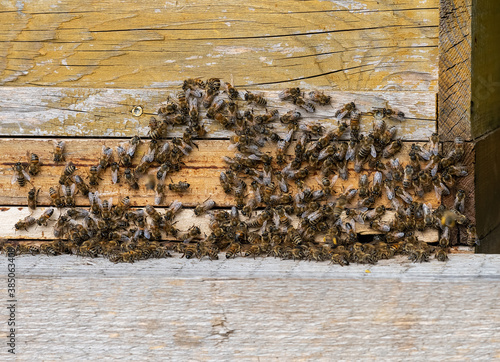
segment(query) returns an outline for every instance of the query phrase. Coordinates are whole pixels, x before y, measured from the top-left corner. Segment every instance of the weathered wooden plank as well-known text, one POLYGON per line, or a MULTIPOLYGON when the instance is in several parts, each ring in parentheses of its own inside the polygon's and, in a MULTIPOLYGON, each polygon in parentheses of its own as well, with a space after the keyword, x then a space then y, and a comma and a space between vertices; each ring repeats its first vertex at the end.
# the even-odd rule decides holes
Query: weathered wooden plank
MULTIPOLYGON (((15 230, 14 225, 20 220, 30 215, 37 218, 44 212, 45 208, 40 208, 32 212, 27 207, 2 207, 0 210, 0 238, 12 240, 35 240, 34 244, 39 240, 49 241, 54 239, 53 230, 53 222, 49 222, 49 226, 36 226, 32 227, 27 230, 15 230)), ((209 235, 211 232, 209 225, 210 221, 210 215, 206 214, 198 217, 194 214, 193 209, 185 209, 180 211, 175 218, 176 224, 176 228, 183 232, 187 231, 193 225, 198 225, 203 235, 209 235)), ((438 241, 438 230, 430 228, 422 232, 416 230, 415 234, 420 241, 434 243, 438 241)), ((379 233, 369 227, 368 223, 364 224, 356 223, 355 228, 357 234, 364 235, 371 235, 379 233)), ((389 211, 382 216, 381 220, 385 223, 389 223, 394 217, 394 211, 389 211)), ((65 209, 54 213, 51 220, 56 220, 60 214, 65 214, 65 209)), ((298 219, 294 216, 292 224, 297 227, 298 223, 298 219)), ((342 212, 341 219, 346 220, 345 212, 342 212)), ((317 235, 317 241, 321 240, 324 235, 317 235)), ((164 207, 159 207, 157 211, 164 212, 164 207)), ((242 221, 248 218, 241 216, 242 221)))
MULTIPOLYGON (((230 155, 235 152, 228 150, 231 141, 223 140, 201 140, 197 142, 199 150, 194 149, 192 153, 183 159, 185 165, 180 172, 172 174, 173 182, 186 181, 191 184, 189 190, 182 195, 166 190, 166 200, 171 201, 177 198, 191 207, 210 197, 220 206, 229 206, 234 205, 234 197, 225 194, 220 184, 219 178, 220 172, 227 168, 227 164, 222 160, 223 156, 230 155)), ((65 165, 57 165, 53 162, 51 153, 53 149, 52 140, 42 139, 4 139, 0 145, 0 205, 27 205, 26 197, 29 187, 20 187, 16 184, 11 184, 11 180, 14 173, 12 167, 21 157, 24 162, 26 151, 36 152, 43 164, 40 174, 34 177, 32 181, 35 186, 43 188, 38 197, 41 205, 49 205, 51 201, 48 192, 49 187, 58 185, 58 181, 65 165)), ((103 144, 114 149, 121 142, 126 140, 110 139, 105 141, 93 139, 66 139, 67 159, 81 169, 74 174, 80 174, 84 179, 87 175, 88 167, 97 163, 100 156, 103 144)), ((140 191, 131 190, 123 180, 120 184, 113 185, 111 181, 111 170, 107 169, 104 173, 97 189, 104 198, 113 197, 117 200, 126 195, 131 195, 133 205, 143 205, 154 202, 154 191, 145 189, 145 177, 140 178, 140 191)), ((349 186, 358 187, 358 179, 351 163, 348 167, 350 175, 349 179, 345 181, 339 179, 333 189, 338 193, 349 186)), ((397 155, 403 165, 408 161, 408 153, 411 148, 411 144, 405 142, 402 151, 397 155)), ((416 200, 430 203, 434 208, 438 204, 433 192, 424 195, 423 199, 416 197, 416 200)), ((134 163, 136 165, 149 146, 145 143, 139 146, 137 150, 137 158, 134 163)), ((78 194, 75 201, 79 205, 88 205, 88 199, 78 194)), ((310 185, 319 188, 315 176, 311 175, 307 180, 310 185)), ((389 207, 390 203, 384 194, 380 201, 389 207)), ((365 170, 369 173, 369 180, 373 178, 372 171, 366 169, 369 166, 365 164, 365 170)), ((356 205, 357 197, 351 202, 356 205)), ((293 152, 292 145, 287 152, 293 152)), ((293 182, 288 183, 293 187, 293 182)))
POLYGON ((342 90, 437 90, 438 0, 385 1, 365 0, 350 2, 309 1, 304 3, 286 1, 271 5, 262 0, 213 2, 208 0, 162 2, 157 0, 143 1, 139 4, 110 1, 92 1, 84 4, 74 0, 60 2, 53 0, 19 5, 13 0, 5 1, 5 10, 0 13, 0 85, 25 85, 134 88, 139 87, 167 87, 180 78, 222 76, 229 71, 238 85, 263 84, 272 86, 291 81, 296 85, 335 86, 342 90))
POLYGON ((472 46, 473 59, 472 60, 472 104, 471 102, 472 113, 471 132, 475 138, 482 136, 500 127, 500 102, 498 102, 500 87, 500 50, 498 46, 490 46, 493 44, 500 44, 500 23, 497 16, 500 10, 500 4, 494 0, 483 0, 474 2, 474 15, 472 18, 472 32, 474 39, 472 46))
MULTIPOLYGON (((478 141, 475 146, 475 153, 476 157, 475 164, 475 209, 477 224, 477 230, 480 238, 485 237, 500 225, 500 190, 498 180, 500 180, 500 129, 489 135, 485 138, 478 141)), ((489 242, 494 244, 489 247, 497 250, 500 243, 498 239, 489 237, 489 242)))
MULTIPOLYGON (((164 89, 95 89, 44 87, 0 87, 0 135, 67 136, 106 137, 130 137, 136 134, 147 135, 147 125, 151 115, 156 114, 159 105, 180 90, 181 81, 178 79, 176 86, 164 89), (145 111, 141 117, 134 117, 130 111, 137 105, 141 105, 145 111)), ((344 104, 354 101, 362 112, 369 112, 374 108, 392 107, 403 111, 408 119, 402 123, 392 122, 399 127, 398 137, 408 140, 427 140, 432 133, 436 131, 436 101, 434 92, 407 92, 385 91, 363 92, 342 92, 329 90, 324 93, 332 96, 332 104, 324 107, 318 106, 316 112, 309 114, 290 103, 279 101, 278 91, 265 91, 265 96, 268 100, 268 109, 278 109, 281 115, 292 109, 298 109, 304 117, 302 122, 307 123, 320 121, 327 124, 334 124, 333 118, 336 110, 341 109, 344 104)), ((208 138, 227 137, 232 134, 210 120, 205 119, 208 131, 208 138)), ((362 131, 371 128, 373 117, 365 113, 361 121, 362 131)), ((176 136, 182 134, 182 129, 178 128, 171 133, 176 136)), ((282 124, 276 125, 278 131, 285 131, 282 124)), ((241 101, 241 107, 247 102, 241 101)), ((256 112, 262 111, 254 107, 256 112)))
POLYGON ((438 102, 439 112, 438 119, 439 125, 438 129, 442 140, 451 141, 458 136, 462 137, 467 140, 471 140, 471 112, 470 108, 471 104, 471 0, 440 0, 439 52, 439 96, 438 102))

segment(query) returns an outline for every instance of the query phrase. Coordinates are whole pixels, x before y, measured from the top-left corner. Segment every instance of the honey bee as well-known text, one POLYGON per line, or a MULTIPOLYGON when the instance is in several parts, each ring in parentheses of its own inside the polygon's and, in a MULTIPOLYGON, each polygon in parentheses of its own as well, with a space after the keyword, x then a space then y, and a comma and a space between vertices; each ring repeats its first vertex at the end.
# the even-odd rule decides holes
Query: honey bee
POLYGON ((76 188, 76 184, 72 183, 70 187, 64 186, 66 185, 61 185, 63 196, 65 201, 65 206, 70 207, 74 207, 75 205, 75 201, 74 196, 76 188))
POLYGON ((186 98, 187 98, 191 95, 195 97, 199 98, 203 95, 199 88, 205 88, 205 83, 200 79, 198 78, 194 79, 190 78, 186 80, 185 79, 182 88, 186 93, 186 98))
MULTIPOLYGON (((224 120, 221 118, 223 117, 225 118, 221 113, 228 104, 224 99, 219 99, 213 103, 207 110, 206 114, 207 118, 214 119, 218 121, 219 123, 223 124, 224 120)), ((230 123, 230 122, 226 117, 227 121, 224 121, 228 123, 230 123)))
POLYGON ((194 210, 194 213, 196 216, 200 216, 206 213, 207 211, 212 209, 216 205, 214 201, 210 199, 208 199, 201 204, 197 205, 194 210))
POLYGON ((301 92, 300 88, 296 87, 297 88, 288 88, 283 90, 278 93, 278 96, 280 100, 294 100, 301 96, 301 92))
POLYGON ((99 184, 99 180, 101 180, 100 176, 99 175, 101 171, 100 166, 101 165, 93 165, 89 167, 89 185, 93 186, 97 186, 99 184))
POLYGON ((211 78, 207 80, 205 87, 207 90, 210 89, 214 90, 215 91, 219 91, 219 90, 221 86, 221 82, 219 78, 211 78))
POLYGON ((355 141, 359 139, 360 129, 361 112, 355 109, 351 111, 350 123, 349 124, 351 131, 351 140, 355 141))
POLYGON ((198 244, 189 244, 191 245, 186 245, 183 251, 183 256, 182 254, 181 258, 184 257, 187 259, 190 259, 197 256, 198 254, 198 244))
POLYGON ((79 175, 75 175, 74 178, 73 178, 77 188, 78 188, 79 192, 84 196, 88 196, 89 191, 89 187, 88 186, 79 175))
POLYGON ((172 183, 169 184, 168 187, 170 191, 178 192, 179 193, 186 192, 190 186, 190 184, 186 182, 179 181, 179 182, 174 184, 172 180, 172 183))
POLYGON ((31 216, 26 216, 25 218, 18 221, 15 225, 15 230, 19 230, 23 229, 27 231, 29 227, 35 224, 36 223, 36 219, 30 215, 31 216))
POLYGON ((13 184, 17 182, 20 187, 25 187, 26 183, 30 181, 30 177, 28 173, 25 170, 21 162, 16 162, 13 167, 14 173, 11 179, 11 184, 13 184))
POLYGON ((64 185, 66 185, 69 180, 71 175, 76 171, 76 168, 72 162, 68 162, 62 172, 59 180, 59 184, 64 185))
POLYGON ((139 188, 138 182, 137 178, 130 168, 126 168, 124 171, 124 176, 125 180, 131 189, 138 190, 139 188))
POLYGON ((88 197, 89 199, 91 212, 95 215, 100 215, 100 210, 101 212, 99 205, 100 202, 99 195, 98 191, 94 192, 89 192, 88 197))
POLYGON ((228 247, 226 251, 226 258, 228 259, 236 257, 241 251, 241 244, 240 244, 236 242, 232 242, 228 247))
POLYGON ((28 205, 29 209, 34 210, 36 209, 37 203, 37 199, 40 189, 37 190, 34 186, 28 193, 27 199, 28 201, 28 205))
POLYGON ((404 188, 408 188, 411 187, 413 175, 413 168, 411 165, 407 165, 404 170, 404 174, 403 181, 402 183, 404 188))
POLYGON ((478 245, 480 244, 480 240, 477 235, 476 226, 472 224, 471 224, 466 227, 467 234, 467 245, 471 247, 474 246, 478 245))
POLYGON ((54 147, 53 157, 53 161, 57 163, 66 161, 65 160, 65 142, 63 141, 53 141, 54 147))
POLYGON ((28 167, 28 173, 32 176, 33 176, 37 175, 40 171, 40 169, 41 163, 40 163, 38 155, 34 153, 29 153, 31 152, 27 151, 28 167))
POLYGON ((246 101, 250 104, 254 104, 258 106, 264 107, 267 105, 267 101, 264 97, 263 94, 260 94, 252 93, 248 91, 246 91, 246 93, 244 95, 244 100, 246 101))
POLYGON ((182 241, 187 244, 188 243, 200 235, 201 235, 201 231, 198 226, 193 225, 188 229, 187 233, 183 234, 181 237, 182 241))
POLYGON ((294 110, 290 110, 292 111, 289 111, 285 114, 280 117, 280 119, 281 123, 286 124, 297 124, 300 119, 302 116, 300 112, 294 110))
POLYGON ((324 106, 325 105, 327 105, 331 103, 331 97, 326 95, 322 92, 318 91, 312 91, 308 93, 309 99, 316 103, 317 103, 324 106))
POLYGON ((226 82, 225 84, 226 88, 226 91, 228 95, 228 98, 232 100, 237 100, 239 97, 239 93, 230 83, 226 82))
POLYGON ((201 260, 204 256, 208 256, 210 260, 218 260, 218 255, 219 249, 213 244, 209 242, 201 242, 203 243, 199 243, 199 251, 198 255, 201 260))
POLYGON ((53 208, 49 208, 44 211, 44 212, 36 221, 37 225, 40 226, 46 226, 48 222, 48 221, 53 214, 54 213, 54 209, 53 208))
POLYGON ((448 260, 448 252, 447 248, 437 248, 436 252, 435 253, 435 259, 437 259, 439 261, 444 262, 448 260))
POLYGON ((335 116, 338 121, 341 121, 343 118, 348 117, 350 116, 351 112, 355 111, 356 110, 356 106, 354 102, 349 102, 351 103, 344 104, 344 105, 341 109, 336 112, 335 116))
POLYGON ((465 209, 465 200, 466 194, 464 190, 460 189, 457 192, 456 197, 454 201, 454 209, 461 213, 463 213, 465 209))
POLYGON ((294 99, 294 104, 300 107, 309 113, 312 113, 316 111, 316 109, 315 104, 308 100, 304 100, 301 96, 299 96, 294 99))
POLYGON ((359 179, 358 182, 358 193, 360 198, 364 198, 368 196, 370 190, 369 189, 369 184, 368 175, 366 174, 362 174, 359 179))
POLYGON ((55 206, 58 208, 61 208, 65 206, 65 200, 60 196, 59 189, 54 189, 54 187, 50 187, 49 190, 49 194, 53 204, 55 206))
POLYGON ((382 154, 384 158, 392 158, 396 153, 400 152, 401 148, 402 148, 402 144, 401 140, 395 140, 388 146, 383 150, 383 154, 382 154))
POLYGON ((112 160, 112 149, 103 145, 102 148, 102 154, 99 160, 99 164, 101 168, 101 170, 105 170, 111 164, 112 160))

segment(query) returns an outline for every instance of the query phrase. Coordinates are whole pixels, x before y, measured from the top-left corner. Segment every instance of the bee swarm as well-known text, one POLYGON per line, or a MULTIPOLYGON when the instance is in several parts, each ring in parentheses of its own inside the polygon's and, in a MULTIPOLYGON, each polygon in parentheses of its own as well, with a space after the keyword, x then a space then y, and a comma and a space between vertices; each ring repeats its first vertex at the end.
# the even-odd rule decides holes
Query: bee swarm
MULTIPOLYGON (((304 113, 314 113, 317 107, 328 107, 331 97, 319 91, 304 92, 298 88, 288 88, 279 93, 280 100, 289 102, 291 109, 281 115, 277 109, 267 109, 268 102, 262 94, 239 91, 229 83, 213 78, 205 82, 198 79, 186 79, 175 98, 167 100, 150 119, 147 141, 137 136, 113 149, 102 145, 102 156, 89 168, 87 178, 76 174, 77 169, 67 158, 64 141, 54 141, 53 162, 66 163, 58 183, 48 189, 53 206, 61 210, 57 219, 53 221, 54 208, 47 208, 39 218, 28 216, 15 224, 15 230, 26 230, 35 225, 52 225, 56 240, 38 245, 4 245, 4 251, 14 247, 17 253, 57 255, 64 253, 93 257, 104 256, 115 262, 132 262, 143 259, 169 257, 172 250, 187 258, 218 259, 219 252, 225 252, 226 258, 268 256, 286 259, 305 259, 346 265, 351 262, 372 263, 403 253, 414 262, 428 261, 432 254, 440 261, 447 261, 450 244, 450 229, 458 227, 467 231, 469 247, 478 243, 475 227, 463 214, 466 196, 464 190, 455 190, 455 180, 468 174, 461 162, 464 156, 463 140, 457 138, 453 149, 445 155, 440 152, 438 135, 434 134, 426 145, 413 144, 409 152, 397 136, 398 124, 405 121, 405 113, 388 107, 361 112, 352 101, 331 114, 338 124, 334 129, 326 129, 321 123, 307 124, 300 122, 304 113), (195 141, 207 134, 203 120, 205 116, 235 134, 230 137, 232 154, 222 157, 227 168, 220 173, 219 182, 224 192, 234 198, 234 205, 229 211, 220 208, 209 198, 194 208, 194 217, 209 215, 209 227, 206 234, 200 225, 193 225, 187 230, 177 230, 176 219, 183 207, 182 202, 165 200, 166 190, 182 196, 190 187, 189 180, 168 183, 171 174, 182 172, 184 161, 199 147, 195 141), (103 200, 98 189, 106 169, 111 170, 111 180, 133 191, 139 190, 143 181, 146 189, 155 191, 154 201, 143 209, 132 208, 128 195, 114 205, 112 200, 103 200), (454 207, 450 210, 441 205, 435 208, 424 200, 431 194, 439 205, 442 197, 456 191, 454 207), (418 233, 426 230, 438 230, 440 236, 432 245, 419 240, 418 233), (374 117, 371 130, 363 134, 360 127, 364 116, 374 117), (90 209, 76 207, 75 198, 78 194, 89 198, 90 209), (174 127, 185 127, 182 137, 168 138, 168 132, 174 127), (147 142, 147 150, 139 159, 136 150, 142 142, 147 142), (286 134, 277 134, 274 125, 280 123, 286 127, 286 134), (405 149, 410 160, 405 165, 398 157, 405 149), (360 227, 370 228, 372 235, 360 237, 360 227), (346 182, 350 185, 337 192, 339 182, 346 182), (169 205, 161 212, 151 205, 169 205)), ((12 182, 25 188, 40 171, 41 162, 36 154, 30 153, 27 166, 20 162, 14 164, 12 182)), ((28 207, 35 210, 40 189, 33 186, 28 194, 28 207)))

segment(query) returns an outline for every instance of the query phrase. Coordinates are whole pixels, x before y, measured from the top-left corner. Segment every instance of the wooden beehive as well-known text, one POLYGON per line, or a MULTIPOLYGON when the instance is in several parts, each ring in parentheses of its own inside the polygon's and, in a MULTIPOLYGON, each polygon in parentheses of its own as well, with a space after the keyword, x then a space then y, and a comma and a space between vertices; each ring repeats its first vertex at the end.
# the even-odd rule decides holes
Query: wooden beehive
MULTIPOLYGON (((466 214, 477 226, 482 239, 499 230, 500 207, 487 208, 488 200, 500 200, 494 181, 500 179, 499 160, 494 158, 499 132, 493 133, 499 124, 494 82, 499 74, 497 52, 488 52, 485 45, 498 41, 498 34, 491 31, 493 1, 480 3, 476 15, 483 27, 471 39, 471 1, 355 1, 324 1, 267 3, 262 1, 214 3, 210 1, 162 2, 152 0, 134 4, 112 2, 46 1, 20 5, 12 1, 0 15, 2 31, 0 74, 0 133, 2 137, 0 163, 0 201, 3 206, 1 236, 15 239, 52 239, 52 235, 41 228, 35 231, 14 233, 12 224, 26 213, 26 190, 11 185, 12 165, 28 151, 37 152, 45 166, 35 183, 44 189, 39 198, 41 206, 50 204, 47 188, 56 183, 62 169, 51 161, 52 139, 65 139, 69 159, 82 168, 95 163, 103 144, 112 147, 136 134, 146 137, 148 119, 167 98, 176 92, 183 79, 194 77, 219 77, 233 82, 238 88, 265 92, 270 106, 282 110, 290 108, 278 100, 277 92, 286 87, 323 90, 333 98, 332 106, 322 108, 303 121, 333 123, 332 116, 343 103, 353 101, 363 110, 389 105, 405 112, 407 120, 399 125, 398 136, 403 138, 406 147, 415 142, 426 142, 432 133, 439 131, 445 151, 458 135, 466 140, 469 175, 457 186, 468 190, 466 214), (141 117, 135 117, 130 110, 139 105, 145 110, 141 117)), ((182 197, 167 194, 167 200, 179 199, 190 208, 210 196, 221 206, 229 207, 233 201, 223 194, 217 176, 224 167, 221 157, 227 153, 230 133, 209 122, 207 139, 198 141, 200 149, 186 160, 186 168, 173 181, 189 180, 192 190, 182 197)), ((135 206, 144 206, 153 199, 153 192, 133 192, 110 183, 109 177, 100 184, 101 194, 116 199, 129 193, 135 206)), ((363 117, 362 130, 371 127, 371 117, 363 117)), ((77 204, 88 205, 88 199, 78 196, 77 204)), ((191 225, 191 213, 185 213, 185 225, 191 225)), ((438 234, 431 234, 428 241, 434 241, 438 234)), ((182 134, 180 129, 170 136, 182 134)), ((491 243, 485 242, 486 251, 491 243)))

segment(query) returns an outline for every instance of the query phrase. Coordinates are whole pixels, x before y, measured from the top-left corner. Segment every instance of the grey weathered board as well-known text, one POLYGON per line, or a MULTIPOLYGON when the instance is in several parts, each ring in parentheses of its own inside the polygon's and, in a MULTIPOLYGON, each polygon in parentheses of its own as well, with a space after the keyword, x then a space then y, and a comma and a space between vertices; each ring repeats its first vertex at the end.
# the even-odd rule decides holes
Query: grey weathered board
MULTIPOLYGON (((18 312, 16 321, 18 330, 16 359, 20 361, 48 360, 153 360, 230 361, 235 359, 253 361, 284 360, 377 360, 390 361, 413 360, 491 360, 500 357, 500 256, 455 254, 445 263, 413 264, 401 257, 390 261, 380 261, 376 266, 352 265, 348 267, 303 261, 277 261, 267 258, 205 261, 178 259, 141 261, 135 264, 112 264, 105 260, 73 257, 20 256, 16 258, 18 312)), ((0 293, 5 297, 5 271, 2 275, 0 293)), ((6 271, 6 259, 0 257, 0 270, 6 271)), ((5 344, 0 350, 1 359, 7 360, 5 344)))

